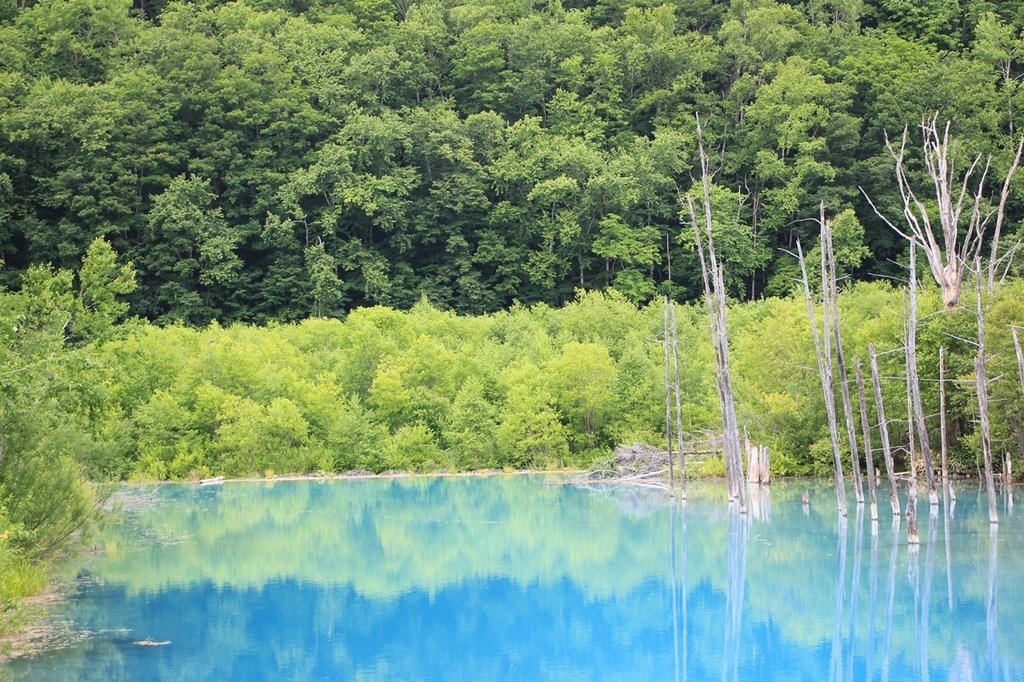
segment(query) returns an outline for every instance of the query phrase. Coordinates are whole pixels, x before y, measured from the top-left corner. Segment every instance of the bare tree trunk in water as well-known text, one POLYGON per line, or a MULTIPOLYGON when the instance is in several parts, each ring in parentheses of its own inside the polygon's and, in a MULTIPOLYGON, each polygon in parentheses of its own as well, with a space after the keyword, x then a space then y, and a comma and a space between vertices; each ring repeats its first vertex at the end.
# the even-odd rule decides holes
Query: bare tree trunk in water
POLYGON ((727 299, 724 280, 724 267, 719 263, 714 243, 714 227, 711 200, 711 176, 706 152, 704 147, 701 123, 697 116, 696 128, 701 167, 701 178, 704 225, 703 233, 707 241, 707 259, 693 201, 689 196, 686 200, 694 230, 700 259, 713 345, 715 349, 716 371, 723 425, 723 439, 730 499, 738 500, 740 512, 746 514, 747 508, 738 425, 731 381, 726 313, 727 299))
POLYGON ((669 467, 669 488, 674 491, 673 449, 670 378, 670 359, 669 318, 668 297, 664 297, 663 305, 663 334, 664 368, 665 406, 665 429, 669 467))
POLYGON ((916 247, 911 243, 910 256, 910 271, 909 294, 910 303, 907 339, 907 361, 908 375, 915 426, 924 464, 930 504, 933 512, 939 503, 932 460, 930 442, 923 410, 918 372, 916 340, 917 334, 916 252, 916 247))
POLYGON ((842 466, 833 389, 831 361, 827 317, 825 321, 824 344, 820 336, 810 290, 805 260, 799 240, 797 242, 797 250, 801 271, 807 309, 811 327, 820 379, 828 422, 833 458, 835 482, 839 514, 844 517, 848 515, 845 490, 845 483, 842 466))
POLYGON ((680 470, 681 495, 685 500, 686 494, 686 467, 683 436, 681 394, 680 363, 678 345, 678 333, 675 301, 670 302, 670 317, 674 378, 675 411, 678 451, 680 470))
POLYGON ((952 500, 957 500, 949 475, 948 468, 948 428, 946 414, 945 364, 945 348, 940 346, 939 353, 939 393, 941 460, 943 484, 952 500))
POLYGON ((906 327, 906 317, 904 317, 904 358, 906 402, 907 416, 906 422, 908 431, 908 467, 910 476, 909 495, 916 500, 918 496, 918 480, 916 466, 915 430, 913 419, 912 394, 910 381, 908 331, 906 327))
POLYGON ((917 498, 911 495, 908 499, 906 510, 907 524, 907 534, 908 544, 915 545, 920 543, 916 517, 916 510, 917 498))
POLYGON ((854 357, 855 378, 858 392, 859 406, 868 483, 868 496, 872 521, 878 521, 876 482, 875 471, 873 459, 870 424, 868 418, 865 393, 865 386, 862 373, 860 358, 854 357))
POLYGON ((891 506, 894 517, 898 517, 901 513, 897 490, 887 423, 885 414, 877 361, 877 353, 873 345, 869 345, 869 356, 877 414, 884 459, 886 467, 891 506))
POLYGON ((820 207, 820 220, 822 248, 827 248, 826 256, 828 289, 827 295, 823 291, 823 296, 827 296, 828 303, 826 315, 832 319, 825 321, 826 326, 831 326, 834 337, 840 391, 850 452, 856 502, 863 505, 864 495, 853 410, 848 381, 848 377, 841 335, 837 288, 837 274, 836 261, 832 241, 832 224, 825 219, 824 203, 820 207))
POLYGON ((980 260, 976 260, 976 265, 978 270, 976 291, 977 297, 976 314, 978 330, 978 352, 975 362, 983 456, 988 497, 989 518, 991 524, 998 524, 998 517, 996 495, 993 476, 992 453, 988 407, 988 398, 984 333, 984 322, 980 267, 980 260))

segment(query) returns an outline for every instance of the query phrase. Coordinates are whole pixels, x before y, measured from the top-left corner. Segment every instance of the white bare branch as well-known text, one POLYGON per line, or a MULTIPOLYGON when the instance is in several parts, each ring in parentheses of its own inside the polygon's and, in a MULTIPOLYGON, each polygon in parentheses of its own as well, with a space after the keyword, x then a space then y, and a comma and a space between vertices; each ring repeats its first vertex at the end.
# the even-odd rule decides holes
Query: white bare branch
POLYGON ((1002 229, 1011 180, 1019 167, 1024 148, 1024 139, 1018 147, 1016 157, 1005 177, 997 208, 993 211, 987 211, 988 198, 986 185, 991 167, 991 156, 985 159, 979 154, 962 174, 956 173, 954 160, 950 156, 950 121, 940 131, 937 113, 929 118, 923 118, 921 124, 923 162, 934 192, 934 209, 928 210, 932 199, 924 200, 915 192, 906 169, 907 128, 903 130, 898 147, 886 136, 886 148, 894 161, 897 186, 902 203, 903 225, 898 225, 882 213, 867 193, 861 190, 875 214, 902 238, 919 246, 925 255, 934 278, 940 287, 944 304, 949 308, 957 307, 962 282, 967 265, 979 255, 989 221, 995 216, 995 231, 988 273, 989 289, 993 287, 998 259, 998 242, 1002 229), (939 234, 935 228, 932 211, 937 223, 939 234))

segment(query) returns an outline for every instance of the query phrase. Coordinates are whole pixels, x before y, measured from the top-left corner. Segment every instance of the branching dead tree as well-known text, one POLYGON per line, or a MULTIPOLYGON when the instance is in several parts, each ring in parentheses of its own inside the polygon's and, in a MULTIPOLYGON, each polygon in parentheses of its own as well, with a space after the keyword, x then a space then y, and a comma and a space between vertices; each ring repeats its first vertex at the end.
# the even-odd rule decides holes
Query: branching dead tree
POLYGON ((723 435, 729 495, 730 499, 738 501, 741 513, 746 513, 746 499, 738 424, 731 381, 726 313, 727 299, 724 280, 724 265, 719 262, 714 243, 714 226, 711 199, 711 176, 699 117, 696 117, 696 128, 701 168, 701 178, 703 213, 703 231, 697 218, 693 198, 685 197, 694 231, 701 267, 716 367, 716 375, 723 425, 723 435))
POLYGON ((893 464, 891 448, 882 395, 877 359, 877 353, 873 345, 869 345, 869 357, 879 429, 888 481, 891 506, 894 517, 900 516, 900 505, 897 492, 897 486, 893 464))
POLYGON ((930 505, 935 508, 938 504, 938 497, 935 480, 930 442, 923 410, 918 373, 917 352, 917 315, 916 248, 912 242, 910 252, 909 309, 907 325, 907 361, 908 381, 915 425, 924 465, 930 505))
MULTIPOLYGON (((913 188, 906 168, 907 128, 903 131, 898 147, 886 137, 886 146, 895 163, 895 173, 902 204, 903 225, 899 226, 880 211, 866 191, 860 189, 877 216, 898 234, 924 251, 931 271, 940 288, 943 302, 948 309, 956 307, 959 300, 963 275, 968 264, 979 255, 986 226, 994 212, 997 228, 1001 230, 1011 180, 1019 166, 1021 147, 1003 182, 1004 191, 994 211, 987 211, 986 179, 990 168, 990 157, 982 165, 982 156, 978 155, 962 176, 957 173, 950 155, 950 121, 940 132, 937 115, 922 119, 921 128, 924 166, 933 186, 926 197, 918 195, 913 188), (932 215, 932 206, 936 212, 937 227, 932 215)), ((997 260, 997 245, 992 253, 992 263, 997 260)))

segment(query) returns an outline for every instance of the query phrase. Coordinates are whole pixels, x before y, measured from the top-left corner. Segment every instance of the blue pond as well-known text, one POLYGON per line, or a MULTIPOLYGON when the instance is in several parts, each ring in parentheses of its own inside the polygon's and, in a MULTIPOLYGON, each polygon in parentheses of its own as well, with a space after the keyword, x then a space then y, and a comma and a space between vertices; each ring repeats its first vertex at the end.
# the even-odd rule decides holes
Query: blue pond
POLYGON ((673 502, 658 492, 635 488, 587 489, 558 485, 538 475, 225 484, 217 487, 165 486, 124 488, 116 497, 121 510, 100 537, 100 551, 78 560, 74 593, 52 618, 74 635, 65 646, 0 667, 0 678, 43 680, 315 680, 789 680, 1024 679, 1024 591, 1021 516, 1005 493, 1000 498, 1001 525, 991 534, 982 491, 975 486, 958 488, 959 500, 930 516, 926 497, 918 505, 920 548, 908 548, 904 527, 895 528, 882 490, 875 534, 866 510, 839 519, 832 490, 812 483, 809 509, 799 502, 806 483, 779 483, 753 501, 747 517, 729 510, 721 482, 691 485, 686 503, 673 502))

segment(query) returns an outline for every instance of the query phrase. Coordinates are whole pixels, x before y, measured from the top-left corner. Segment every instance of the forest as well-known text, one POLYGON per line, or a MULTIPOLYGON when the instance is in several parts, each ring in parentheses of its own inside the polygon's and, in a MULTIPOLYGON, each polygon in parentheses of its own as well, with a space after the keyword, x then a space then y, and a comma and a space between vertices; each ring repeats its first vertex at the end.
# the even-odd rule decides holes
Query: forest
MULTIPOLYGON (((591 465, 621 443, 660 443, 664 427, 660 297, 678 300, 685 431, 693 436, 721 430, 698 256, 685 201, 699 193, 698 129, 711 154, 715 238, 730 298, 730 341, 740 423, 752 440, 769 445, 777 474, 830 474, 832 453, 794 249, 815 247, 819 206, 833 216, 844 340, 851 358, 878 346, 898 459, 908 438, 902 351, 908 243, 888 221, 903 225, 905 181, 926 194, 931 183, 921 123, 950 121, 950 159, 960 177, 977 160, 970 186, 979 217, 999 210, 1001 233, 989 225, 978 251, 1002 255, 984 292, 994 449, 1024 452, 1024 409, 1010 329, 1024 323, 1024 281, 1015 256, 1024 208, 1014 151, 1019 149, 1024 3, 969 0, 646 1, 398 0, 187 2, 99 0, 0 0, 0 591, 0 611, 43 587, 46 567, 102 516, 103 482, 303 473, 571 468, 591 465)), ((965 284, 959 307, 924 273, 917 348, 929 427, 936 430, 938 355, 946 352, 953 471, 974 476, 981 460, 974 381, 975 289, 965 284)))
MULTIPOLYGON (((951 123, 959 160, 991 156, 991 177, 1003 177, 1017 143, 1024 3, 975 0, 745 0, 726 4, 709 0, 512 0, 399 0, 182 2, 158 0, 5 0, 0 6, 0 253, 3 283, 13 289, 34 263, 76 270, 93 239, 103 237, 138 270, 138 287, 130 299, 132 314, 162 323, 286 322, 375 304, 407 309, 423 296, 444 309, 479 315, 519 303, 568 303, 577 288, 614 288, 640 304, 660 293, 691 301, 701 288, 680 204, 695 164, 694 113, 704 116, 716 172, 715 199, 722 208, 721 240, 735 298, 787 295, 795 263, 784 250, 816 232, 807 221, 823 200, 835 215, 848 210, 850 271, 858 280, 897 275, 906 245, 871 211, 862 188, 886 215, 899 215, 899 196, 886 141, 910 126, 910 150, 919 149, 919 124, 937 112, 951 123)), ((1005 241, 1015 242, 1024 204, 1018 191, 1010 197, 1005 241)), ((909 158, 912 174, 921 171, 919 158, 909 158)))

